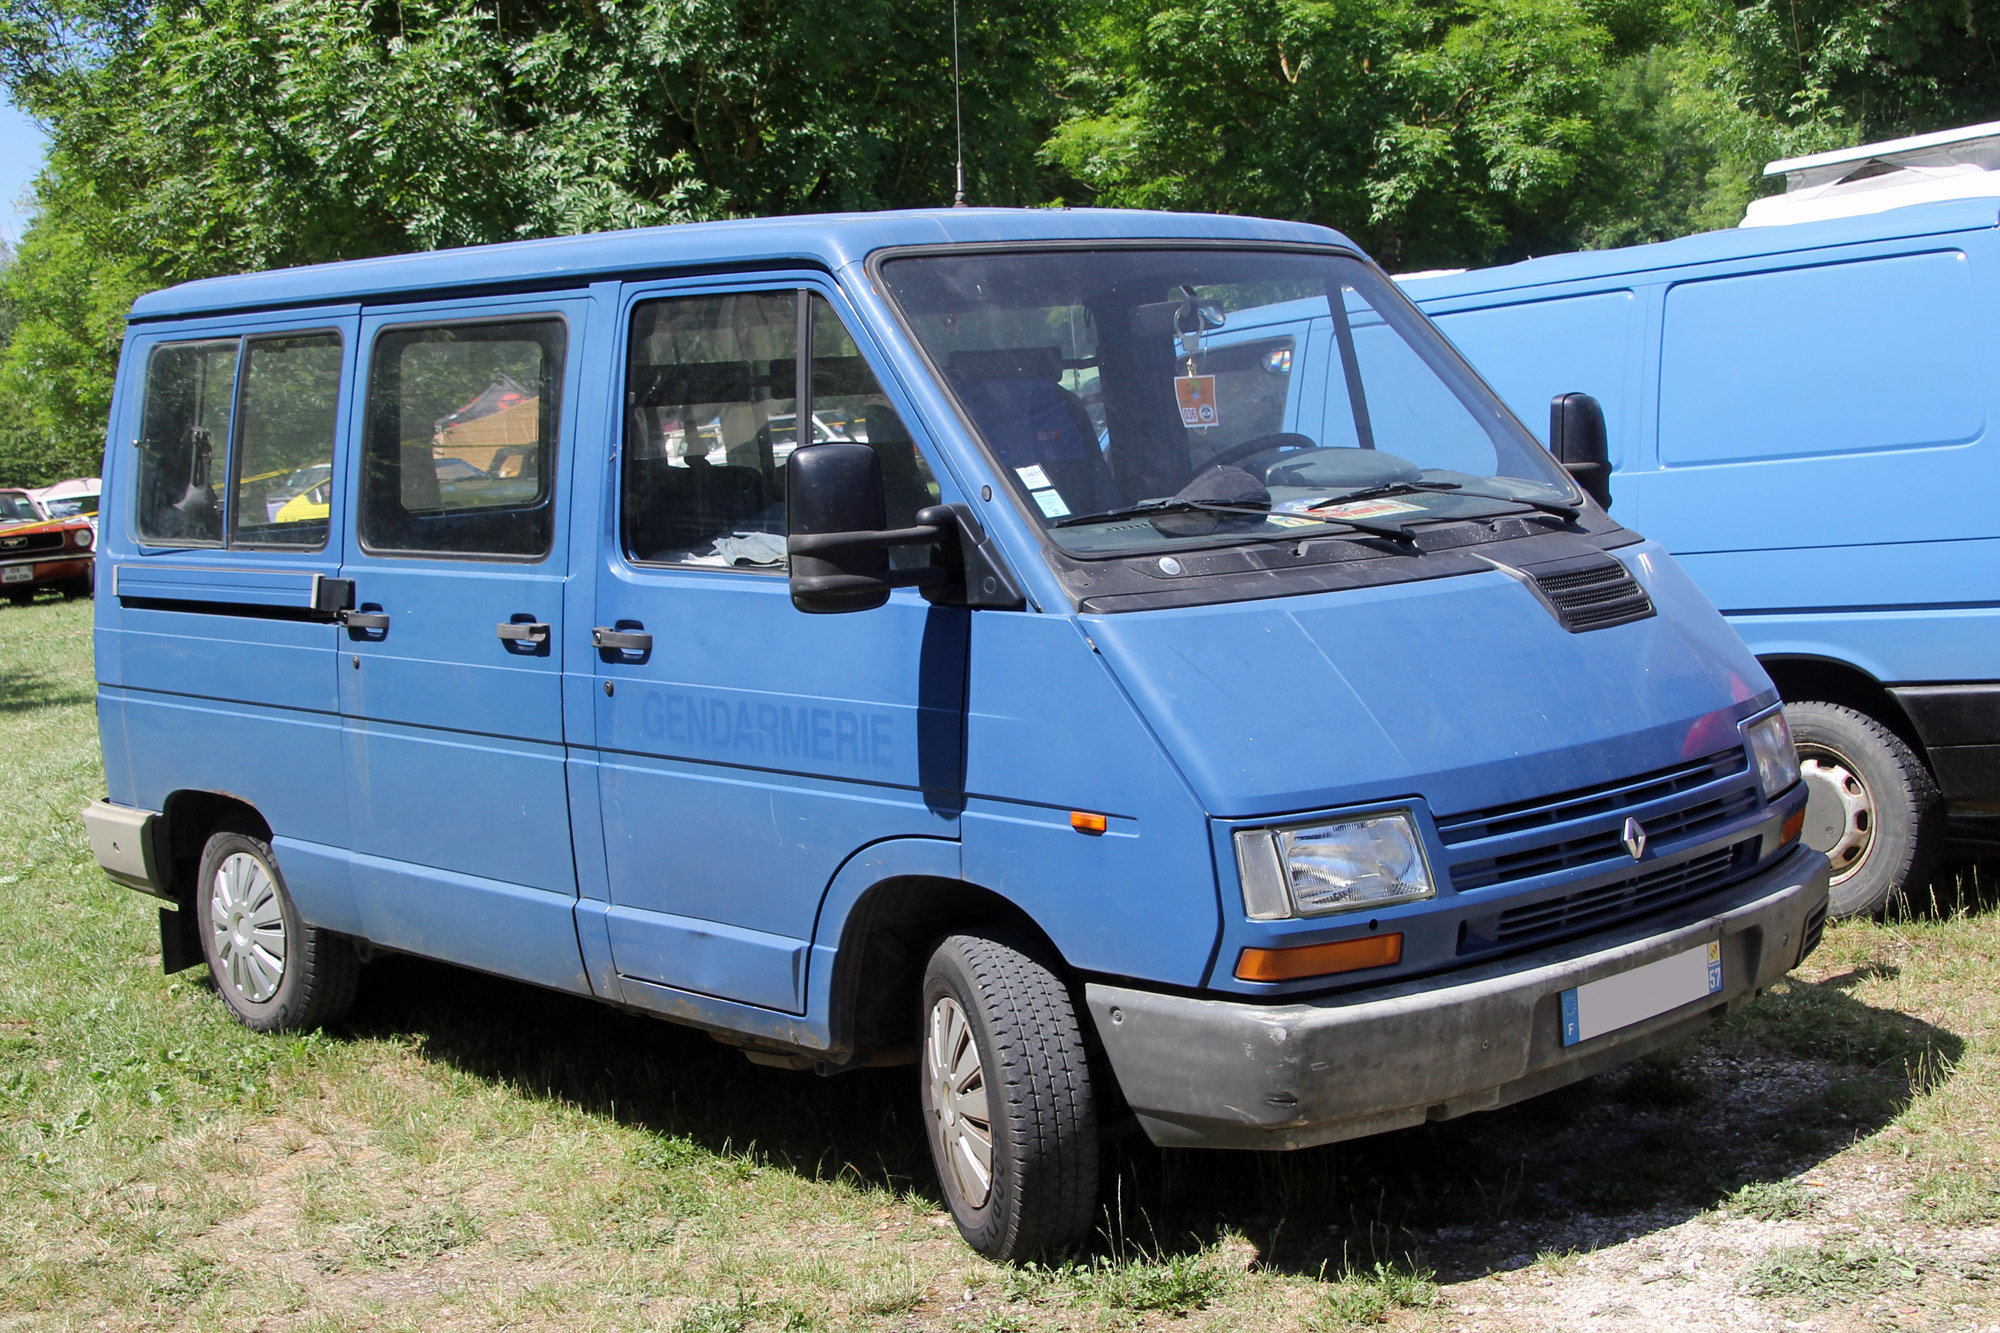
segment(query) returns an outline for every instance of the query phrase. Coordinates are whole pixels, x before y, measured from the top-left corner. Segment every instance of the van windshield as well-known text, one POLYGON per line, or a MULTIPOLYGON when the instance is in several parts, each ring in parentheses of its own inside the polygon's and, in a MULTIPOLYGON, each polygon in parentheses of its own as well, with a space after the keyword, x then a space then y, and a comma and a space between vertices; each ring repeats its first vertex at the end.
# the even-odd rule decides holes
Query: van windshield
POLYGON ((1394 287, 1363 262, 1335 252, 1134 247, 941 254, 893 258, 881 269, 891 296, 1001 471, 1054 541, 1075 556, 1341 532, 1346 520, 1399 532, 1421 524, 1580 501, 1567 477, 1394 287))

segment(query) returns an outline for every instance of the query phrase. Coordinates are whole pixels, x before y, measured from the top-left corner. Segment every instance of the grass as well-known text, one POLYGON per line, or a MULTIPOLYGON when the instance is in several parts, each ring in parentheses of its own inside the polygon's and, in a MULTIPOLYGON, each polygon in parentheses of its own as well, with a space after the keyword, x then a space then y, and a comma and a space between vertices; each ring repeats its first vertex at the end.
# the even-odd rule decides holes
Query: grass
MULTIPOLYGON (((1570 1239, 1546 1239, 1581 1214, 1610 1220, 1594 1251, 1704 1213, 1818 1221, 1786 1183, 1838 1160, 1866 1160, 1903 1181, 1898 1216, 1917 1229, 1988 1225, 2000 1212, 2000 914, 1983 868, 1969 868, 1904 920, 1836 925, 1804 971, 1708 1034, 1638 1065, 1506 1110, 1286 1156, 1165 1152, 1128 1138, 1109 1151, 1102 1237, 1088 1252, 1036 1268, 998 1269, 965 1250, 935 1196, 909 1070, 862 1071, 828 1079, 757 1068, 697 1032, 420 960, 390 957, 370 966, 354 1018, 330 1033, 269 1039, 234 1026, 199 972, 162 976, 151 903, 102 878, 75 814, 102 790, 91 699, 89 605, 47 602, 0 610, 0 736, 9 778, 0 791, 0 1329, 152 1329, 971 1330, 1314 1329, 1436 1321, 1453 1285, 1537 1263, 1552 1281, 1581 1280, 1570 1239)), ((1864 1236, 1756 1271, 1761 1300, 1820 1300, 1816 1292, 1897 1282, 1903 1270, 1864 1236)))
POLYGON ((1848 1304, 1897 1289, 1917 1286, 1922 1276, 1918 1265, 1909 1256, 1880 1245, 1851 1247, 1824 1242, 1819 1245, 1788 1247, 1775 1251, 1749 1268, 1738 1283, 1746 1294, 1768 1298, 1801 1300, 1816 1305, 1848 1304))

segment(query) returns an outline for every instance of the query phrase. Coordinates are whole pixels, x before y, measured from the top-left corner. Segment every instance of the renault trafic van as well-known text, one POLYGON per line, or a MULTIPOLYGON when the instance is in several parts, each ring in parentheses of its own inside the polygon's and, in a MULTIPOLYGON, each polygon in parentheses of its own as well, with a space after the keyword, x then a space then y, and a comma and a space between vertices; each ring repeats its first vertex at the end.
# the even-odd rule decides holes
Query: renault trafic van
POLYGON ((1580 390, 1603 402, 1618 515, 1668 548, 1744 637, 1785 698, 1810 793, 1806 841, 1831 857, 1834 914, 1878 913, 1907 885, 1926 883, 1943 842, 1946 810, 2000 811, 2000 593, 1989 545, 2000 533, 1983 481, 2000 472, 1993 435, 2000 371, 1988 326, 2000 304, 2000 239, 1994 198, 1972 198, 1828 220, 1744 228, 1633 248, 1562 256, 1402 284, 1524 419, 1542 419, 1553 397, 1580 390))
POLYGON ((107 450, 97 662, 108 794, 85 815, 98 860, 114 878, 159 897, 163 965, 206 965, 231 1012, 260 1031, 333 1023, 353 1000, 364 957, 403 950, 699 1026, 760 1062, 820 1071, 912 1064, 945 1197, 968 1242, 1000 1260, 1076 1243, 1094 1216, 1101 1129, 1133 1121, 1162 1145, 1294 1149, 1503 1105, 1630 1060, 1745 1004, 1816 946, 1825 914, 1826 859, 1798 841, 1806 798, 1775 691, 1755 660, 1665 552, 1592 504, 1377 268, 1335 232, 1279 222, 1118 212, 954 211, 703 224, 212 279, 145 296, 132 309, 107 450), (326 506, 294 505, 277 490, 320 467, 326 506))

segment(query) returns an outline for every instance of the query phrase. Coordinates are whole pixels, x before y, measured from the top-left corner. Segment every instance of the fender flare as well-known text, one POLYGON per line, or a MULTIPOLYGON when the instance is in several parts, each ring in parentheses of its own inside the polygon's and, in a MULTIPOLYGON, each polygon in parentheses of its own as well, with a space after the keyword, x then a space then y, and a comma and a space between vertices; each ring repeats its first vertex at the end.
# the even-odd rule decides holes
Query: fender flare
POLYGON ((832 1008, 835 964, 844 932, 857 904, 873 888, 891 879, 918 877, 959 881, 962 877, 961 844, 955 839, 909 836, 886 839, 858 849, 837 869, 822 898, 815 922, 808 963, 806 1011, 831 1037, 836 1018, 832 1008))

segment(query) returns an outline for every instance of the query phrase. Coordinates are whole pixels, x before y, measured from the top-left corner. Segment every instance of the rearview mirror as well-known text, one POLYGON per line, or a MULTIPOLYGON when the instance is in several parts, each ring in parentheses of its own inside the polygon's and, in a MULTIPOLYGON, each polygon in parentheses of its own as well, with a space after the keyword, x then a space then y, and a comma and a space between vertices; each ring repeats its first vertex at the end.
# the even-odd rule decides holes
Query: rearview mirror
POLYGON ((1607 512, 1612 504, 1606 423, 1601 405, 1592 395, 1579 392, 1557 394, 1551 401, 1549 447, 1551 452, 1582 489, 1607 512))
POLYGON ((932 505, 917 512, 915 526, 885 530, 886 510, 879 455, 869 445, 833 442, 796 448, 787 463, 789 586, 795 608, 817 614, 870 610, 884 605, 892 588, 917 586, 935 604, 1015 610, 1025 602, 1017 584, 965 504, 932 505), (892 569, 888 554, 890 547, 933 546, 931 563, 919 568, 892 569))

